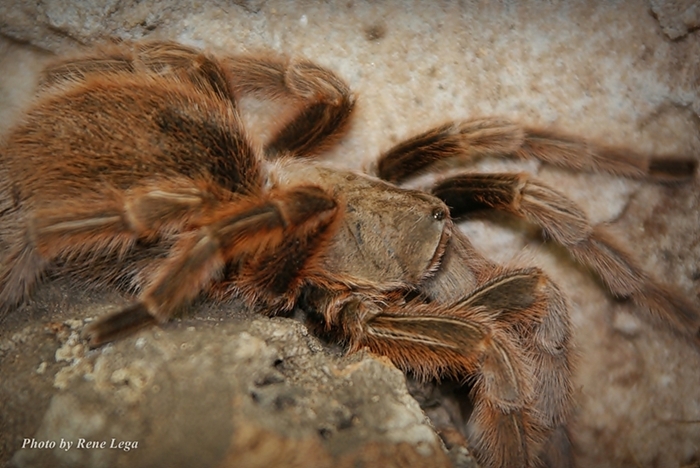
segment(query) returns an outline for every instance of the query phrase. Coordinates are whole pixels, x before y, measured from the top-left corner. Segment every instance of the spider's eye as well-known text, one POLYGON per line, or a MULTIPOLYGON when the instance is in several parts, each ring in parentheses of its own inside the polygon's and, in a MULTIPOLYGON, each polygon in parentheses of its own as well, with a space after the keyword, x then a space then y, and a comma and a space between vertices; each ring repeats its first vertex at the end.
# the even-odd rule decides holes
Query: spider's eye
POLYGON ((446 216, 446 211, 442 208, 435 208, 432 213, 432 215, 435 220, 439 221, 443 220, 446 216))

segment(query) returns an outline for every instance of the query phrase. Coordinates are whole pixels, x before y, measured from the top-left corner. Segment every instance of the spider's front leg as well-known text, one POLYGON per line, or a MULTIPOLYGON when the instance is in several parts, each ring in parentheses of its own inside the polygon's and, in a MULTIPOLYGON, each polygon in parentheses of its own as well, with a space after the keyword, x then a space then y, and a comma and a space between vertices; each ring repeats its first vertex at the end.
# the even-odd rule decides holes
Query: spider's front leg
POLYGON ((474 412, 470 420, 470 441, 480 462, 487 467, 520 467, 537 466, 544 445, 548 438, 566 420, 571 404, 571 367, 569 349, 570 332, 565 303, 558 291, 542 272, 536 269, 501 271, 464 298, 452 303, 425 303, 420 300, 412 300, 405 304, 391 302, 385 306, 361 300, 344 302, 337 315, 337 324, 353 351, 365 347, 392 360, 399 367, 423 379, 449 377, 461 380, 473 379, 474 412))
POLYGON ((691 158, 672 156, 652 156, 635 152, 628 149, 597 144, 556 131, 521 126, 507 120, 495 118, 483 118, 444 124, 417 135, 395 146, 381 155, 377 167, 379 177, 392 182, 399 183, 427 169, 436 162, 456 157, 468 163, 487 157, 503 157, 517 159, 536 160, 577 171, 604 172, 631 178, 650 178, 665 182, 683 181, 694 177, 699 162, 691 158))
POLYGON ((681 335, 700 344, 700 314, 695 306, 682 295, 666 285, 660 283, 638 265, 633 255, 620 245, 603 225, 592 226, 584 212, 572 202, 558 192, 531 178, 527 173, 514 174, 464 174, 449 178, 437 184, 432 191, 448 205, 454 217, 460 217, 476 210, 487 209, 502 210, 527 219, 540 226, 546 235, 565 247, 577 260, 593 269, 603 281, 613 295, 620 298, 629 298, 649 313, 655 319, 681 335))
MULTIPOLYGON (((656 280, 639 266, 633 255, 620 245, 603 225, 593 226, 583 211, 563 195, 525 174, 464 174, 449 178, 437 184, 432 191, 450 207, 452 217, 459 218, 477 210, 500 210, 525 218, 541 227, 545 234, 568 249, 577 260, 593 269, 615 297, 631 299, 656 320, 700 345, 700 310, 681 294, 656 280)), ((499 119, 480 119, 448 124, 429 130, 395 146, 381 156, 378 166, 379 176, 387 180, 401 181, 427 168, 435 162, 453 157, 471 160, 482 157, 495 156, 535 159, 576 170, 602 171, 629 177, 647 177, 666 182, 679 182, 696 176, 697 160, 680 157, 660 157, 637 154, 626 150, 598 145, 551 131, 523 127, 499 119)))

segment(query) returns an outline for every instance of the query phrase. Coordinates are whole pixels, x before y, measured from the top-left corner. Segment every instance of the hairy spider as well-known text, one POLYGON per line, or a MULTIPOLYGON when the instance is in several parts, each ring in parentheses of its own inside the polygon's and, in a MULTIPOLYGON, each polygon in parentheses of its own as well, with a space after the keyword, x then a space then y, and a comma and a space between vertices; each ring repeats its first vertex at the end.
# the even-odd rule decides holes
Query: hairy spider
POLYGON ((6 312, 25 299, 48 270, 95 282, 128 285, 139 294, 133 305, 91 323, 85 333, 94 347, 145 326, 166 321, 179 309, 203 293, 221 300, 236 295, 274 315, 301 304, 318 314, 327 329, 352 351, 367 347, 422 379, 449 377, 473 382, 474 410, 470 420, 470 443, 480 462, 486 466, 537 466, 547 439, 565 423, 572 402, 570 328, 566 302, 556 286, 537 268, 505 268, 483 258, 451 221, 480 209, 502 210, 535 222, 545 235, 566 247, 573 257, 596 271, 613 296, 632 299, 650 317, 697 343, 700 318, 694 305, 647 274, 602 226, 592 226, 580 208, 560 194, 524 173, 487 174, 466 173, 437 182, 430 194, 397 186, 442 159, 457 157, 467 162, 487 156, 532 158, 576 170, 606 171, 620 176, 675 181, 693 177, 697 163, 691 159, 649 157, 589 143, 551 131, 526 128, 494 117, 444 124, 399 144, 379 156, 375 177, 326 167, 312 159, 345 133, 355 104, 347 85, 333 73, 310 62, 271 56, 214 56, 168 41, 105 46, 52 65, 45 70, 38 99, 0 147, 0 308, 6 312), (247 134, 236 103, 243 94, 290 101, 295 110, 291 118, 275 130, 260 150, 247 134))

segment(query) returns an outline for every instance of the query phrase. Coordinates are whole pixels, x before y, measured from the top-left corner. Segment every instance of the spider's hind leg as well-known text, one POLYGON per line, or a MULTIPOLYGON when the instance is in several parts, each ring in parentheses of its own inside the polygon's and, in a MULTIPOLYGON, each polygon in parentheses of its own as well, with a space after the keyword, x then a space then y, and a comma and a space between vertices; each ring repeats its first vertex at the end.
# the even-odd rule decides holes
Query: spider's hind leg
POLYGON ((43 89, 50 89, 63 83, 84 81, 92 77, 126 74, 150 74, 188 82, 198 89, 234 103, 241 94, 250 94, 269 99, 285 98, 297 106, 296 114, 275 131, 264 152, 270 157, 289 154, 303 157, 317 155, 338 140, 347 130, 355 104, 355 100, 347 84, 332 72, 311 62, 303 60, 291 60, 273 54, 216 56, 174 42, 164 41, 146 41, 116 45, 107 45, 97 49, 90 54, 58 61, 47 67, 43 74, 41 85, 43 89))
POLYGON ((15 238, 10 248, 5 252, 0 260, 0 320, 4 317, 6 312, 29 296, 36 284, 44 273, 48 262, 33 247, 23 234, 15 238))
POLYGON ((189 83, 196 88, 207 93, 212 93, 221 98, 235 103, 233 91, 229 83, 230 78, 221 64, 216 58, 196 49, 173 42, 165 41, 147 41, 123 44, 108 44, 97 48, 89 54, 60 60, 51 64, 44 69, 40 82, 41 89, 48 90, 63 83, 82 82, 93 78, 125 74, 145 74, 171 78, 189 83))
POLYGON ((251 302, 260 302, 289 308, 295 300, 308 268, 313 268, 319 249, 333 231, 338 211, 335 201, 319 188, 312 186, 300 186, 264 197, 254 197, 218 207, 195 223, 198 228, 179 235, 168 256, 153 273, 147 285, 135 303, 119 312, 99 319, 87 328, 86 334, 92 346, 97 346, 156 322, 165 322, 180 308, 190 302, 215 281, 219 280, 227 264, 236 265, 236 276, 232 280, 239 294, 251 302))
POLYGON ((309 61, 289 60, 281 57, 261 55, 263 56, 234 56, 226 58, 223 62, 232 79, 231 83, 237 93, 251 94, 270 99, 285 98, 290 100, 300 108, 295 115, 275 132, 265 147, 265 152, 268 157, 289 154, 299 157, 313 156, 318 154, 338 140, 347 130, 355 103, 355 100, 347 84, 332 72, 309 61))

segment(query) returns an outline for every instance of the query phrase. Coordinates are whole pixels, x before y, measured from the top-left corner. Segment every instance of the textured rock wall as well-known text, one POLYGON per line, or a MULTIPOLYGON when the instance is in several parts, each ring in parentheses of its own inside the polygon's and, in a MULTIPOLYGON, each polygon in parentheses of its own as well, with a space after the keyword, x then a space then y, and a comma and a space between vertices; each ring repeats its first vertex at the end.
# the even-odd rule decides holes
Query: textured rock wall
MULTIPOLYGON (((606 143, 627 145, 637 151, 698 156, 700 147, 700 41, 696 1, 432 2, 161 1, 2 1, 0 13, 0 130, 5 130, 27 101, 37 69, 46 57, 109 38, 167 38, 224 52, 250 52, 263 48, 306 57, 337 71, 359 95, 358 117, 349 134, 328 156, 343 167, 368 167, 379 152, 408 135, 447 120, 495 114, 530 125, 553 126, 606 143)), ((84 296, 59 281, 45 285, 34 302, 4 321, 0 335, 1 402, 0 460, 33 467, 56 462, 86 466, 149 464, 162 457, 176 464, 209 454, 210 465, 223 460, 257 466, 286 461, 289 467, 351 463, 360 457, 434 466, 470 463, 463 453, 444 455, 431 428, 407 393, 401 376, 382 361, 366 355, 343 358, 320 344, 293 320, 251 318, 240 307, 203 305, 184 320, 87 354, 76 339, 74 326, 129 299, 111 293, 84 296), (139 448, 130 451, 18 450, 24 438, 81 438, 139 440, 139 448)), ((570 427, 579 466, 682 466, 700 461, 700 352, 638 318, 629 305, 611 301, 591 276, 527 226, 499 218, 464 223, 462 227, 489 257, 502 262, 535 263, 548 270, 570 298, 578 353, 576 417, 570 427)), ((484 170, 529 170, 583 206, 595 222, 610 222, 649 270, 700 304, 699 183, 674 187, 626 181, 603 175, 573 174, 531 163, 486 162, 477 167, 484 170)))

